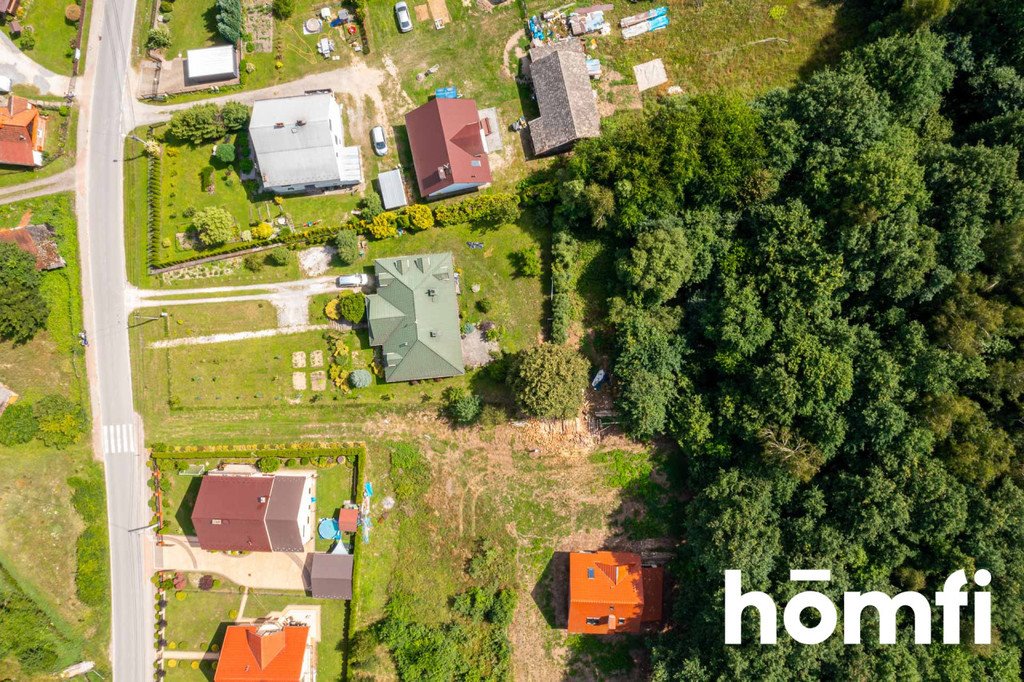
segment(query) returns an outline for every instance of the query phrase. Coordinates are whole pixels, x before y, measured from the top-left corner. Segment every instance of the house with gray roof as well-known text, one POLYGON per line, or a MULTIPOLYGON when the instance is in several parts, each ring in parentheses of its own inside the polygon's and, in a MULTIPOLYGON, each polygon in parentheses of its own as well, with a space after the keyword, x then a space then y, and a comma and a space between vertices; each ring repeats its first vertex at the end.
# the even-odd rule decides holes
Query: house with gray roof
POLYGON ((458 306, 452 253, 448 252, 376 259, 375 266, 378 288, 375 294, 367 296, 369 336, 371 346, 380 346, 386 382, 394 382, 449 377, 464 374, 458 306))
POLYGON ((250 138, 255 152, 258 174, 264 191, 280 194, 320 191, 357 185, 364 181, 360 153, 358 146, 344 147, 344 133, 340 107, 330 91, 304 95, 255 101, 249 127, 250 138))
POLYGON ((597 109, 596 96, 591 86, 583 47, 579 40, 573 38, 535 47, 530 50, 528 67, 540 113, 539 117, 529 122, 528 127, 534 154, 540 156, 568 151, 578 139, 600 136, 600 116, 597 109))

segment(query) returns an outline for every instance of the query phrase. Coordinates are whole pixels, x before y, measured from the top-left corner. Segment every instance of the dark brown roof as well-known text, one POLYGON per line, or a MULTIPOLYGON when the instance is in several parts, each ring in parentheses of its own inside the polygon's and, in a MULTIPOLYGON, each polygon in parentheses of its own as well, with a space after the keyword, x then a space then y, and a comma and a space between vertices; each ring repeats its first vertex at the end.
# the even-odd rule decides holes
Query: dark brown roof
POLYGON ((310 578, 312 597, 319 598, 343 599, 348 600, 352 598, 352 586, 353 556, 346 554, 313 554, 310 578))
POLYGON ((492 178, 488 158, 481 135, 479 114, 475 101, 467 99, 435 99, 406 114, 406 124, 420 193, 424 198, 455 184, 480 185, 490 183, 492 178))
POLYGON ((530 135, 535 154, 541 155, 565 150, 577 139, 600 136, 600 118, 586 66, 586 58, 581 44, 575 38, 535 47, 530 50, 530 73, 541 116, 529 122, 530 135))
POLYGON ((277 475, 274 480, 266 515, 266 525, 273 551, 283 551, 298 552, 304 548, 300 529, 296 522, 303 500, 306 479, 300 476, 277 475))
POLYGON ((264 521, 274 480, 273 477, 258 477, 223 475, 208 475, 203 478, 192 514, 192 520, 201 548, 209 550, 234 551, 272 551, 270 538, 264 521))
POLYGON ((59 253, 55 238, 55 229, 47 224, 41 224, 0 230, 0 241, 14 244, 36 258, 36 270, 50 270, 64 267, 66 263, 59 253))

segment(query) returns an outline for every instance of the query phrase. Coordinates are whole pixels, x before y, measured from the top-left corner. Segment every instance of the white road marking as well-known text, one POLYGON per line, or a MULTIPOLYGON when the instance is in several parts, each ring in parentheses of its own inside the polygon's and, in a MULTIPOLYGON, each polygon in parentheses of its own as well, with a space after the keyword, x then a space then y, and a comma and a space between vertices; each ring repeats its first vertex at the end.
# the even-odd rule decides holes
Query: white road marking
POLYGON ((102 436, 102 442, 104 454, 134 454, 136 451, 136 447, 133 424, 119 424, 115 425, 107 425, 103 427, 102 436))

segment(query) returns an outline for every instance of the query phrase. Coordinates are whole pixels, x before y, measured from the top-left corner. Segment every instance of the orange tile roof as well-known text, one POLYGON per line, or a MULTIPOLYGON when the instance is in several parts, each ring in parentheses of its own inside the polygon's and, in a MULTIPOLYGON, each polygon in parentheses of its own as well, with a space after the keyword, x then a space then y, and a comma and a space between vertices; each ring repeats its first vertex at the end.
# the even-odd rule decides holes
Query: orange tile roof
POLYGON ((307 626, 286 626, 279 630, 262 634, 256 626, 236 626, 227 627, 215 675, 215 682, 300 682, 309 630, 307 626))
POLYGON ((39 111, 23 98, 10 95, 6 105, 0 108, 0 164, 35 166, 34 152, 36 148, 39 120, 39 111))
POLYGON ((569 632, 604 634, 616 632, 639 632, 643 622, 655 622, 661 619, 661 599, 663 572, 662 568, 644 568, 638 555, 626 552, 575 552, 569 554, 569 632))

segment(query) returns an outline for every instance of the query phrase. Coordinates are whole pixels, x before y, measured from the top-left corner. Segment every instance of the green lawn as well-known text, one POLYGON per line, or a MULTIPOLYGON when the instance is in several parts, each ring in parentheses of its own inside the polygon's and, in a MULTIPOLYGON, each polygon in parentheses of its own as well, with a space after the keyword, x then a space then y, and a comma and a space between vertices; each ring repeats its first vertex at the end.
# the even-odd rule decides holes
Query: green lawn
POLYGON ((42 113, 50 118, 47 123, 47 134, 44 147, 44 166, 36 169, 25 169, 8 166, 0 166, 0 188, 42 179, 55 175, 72 167, 75 162, 78 108, 68 108, 66 114, 62 114, 63 108, 53 108, 42 113))
MULTIPOLYGON (((730 2, 705 2, 699 7, 683 0, 667 0, 659 4, 668 6, 670 23, 667 28, 626 41, 622 39, 618 23, 620 18, 649 9, 638 4, 618 3, 606 17, 614 26, 611 36, 597 38, 589 53, 620 74, 622 82, 635 83, 632 66, 657 58, 663 59, 671 84, 679 85, 688 93, 731 91, 750 96, 791 84, 802 70, 813 67, 833 55, 839 43, 849 38, 835 25, 839 4, 798 0, 734 0, 730 2), (770 13, 776 6, 775 14, 782 13, 781 19, 773 19, 770 13), (754 42, 774 38, 783 40, 760 43, 754 42)), ((531 14, 547 8, 534 0, 530 2, 531 14)), ((606 76, 613 84, 617 79, 606 76)))
MULTIPOLYGON (((59 452, 36 441, 2 449, 0 456, 6 474, 0 483, 0 564, 13 581, 39 606, 51 627, 62 633, 65 643, 60 652, 61 666, 88 658, 98 661, 102 672, 107 675, 105 651, 109 628, 107 603, 90 608, 78 598, 75 583, 75 541, 89 523, 105 526, 105 518, 82 519, 72 504, 71 477, 94 479, 102 478, 101 468, 92 458, 87 435, 82 436, 79 443, 59 452), (60 567, 60 570, 40 570, 40 566, 60 567)), ((51 311, 45 328, 23 346, 0 341, 0 380, 21 395, 19 399, 31 403, 47 394, 59 393, 88 407, 84 360, 76 335, 81 326, 80 275, 72 194, 57 195, 0 206, 0 225, 14 225, 26 211, 32 211, 34 220, 49 222, 57 228, 60 251, 68 267, 43 274, 43 292, 51 311)), ((2 660, 0 666, 18 679, 51 679, 18 674, 17 669, 5 669, 2 660)))
POLYGON ((168 603, 166 609, 167 628, 165 637, 169 645, 173 641, 177 650, 190 651, 208 651, 213 644, 221 645, 227 624, 233 621, 232 614, 237 616, 242 594, 232 585, 226 588, 223 586, 215 590, 203 592, 190 587, 182 592, 187 596, 184 600, 177 599, 173 590, 168 592, 168 603))
MULTIPOLYGON (((69 2, 65 0, 31 0, 21 5, 27 8, 21 23, 24 27, 32 26, 36 38, 34 47, 26 53, 30 58, 51 71, 64 75, 71 75, 73 62, 74 50, 71 46, 77 35, 77 24, 68 21, 65 17, 64 11, 69 2)), ((83 31, 83 45, 87 45, 87 31, 83 31)), ((4 30, 10 35, 9 25, 4 30)), ((84 48, 82 52, 84 66, 84 48)), ((82 20, 88 22, 87 16, 82 20)), ((19 39, 14 39, 16 45, 19 39)))
POLYGON ((172 339, 221 333, 227 333, 265 329, 276 327, 276 314, 272 304, 262 301, 240 301, 208 304, 176 305, 170 303, 164 306, 140 309, 133 318, 133 324, 155 328, 160 331, 160 338, 172 339), (145 319, 159 316, 161 312, 166 312, 168 317, 157 320, 145 319))

